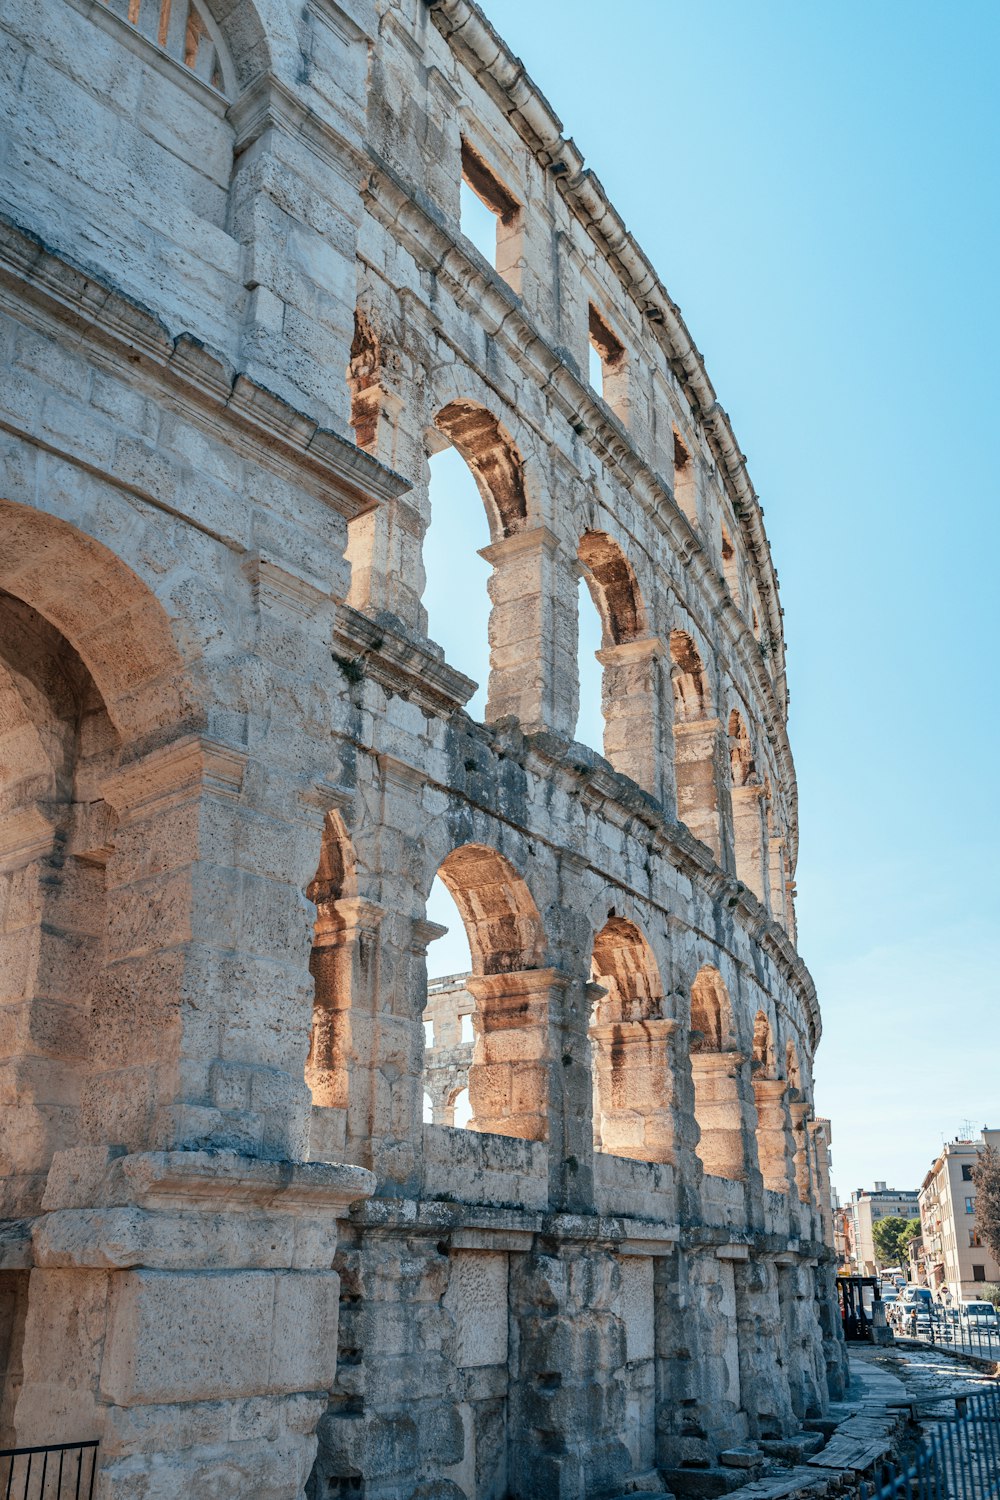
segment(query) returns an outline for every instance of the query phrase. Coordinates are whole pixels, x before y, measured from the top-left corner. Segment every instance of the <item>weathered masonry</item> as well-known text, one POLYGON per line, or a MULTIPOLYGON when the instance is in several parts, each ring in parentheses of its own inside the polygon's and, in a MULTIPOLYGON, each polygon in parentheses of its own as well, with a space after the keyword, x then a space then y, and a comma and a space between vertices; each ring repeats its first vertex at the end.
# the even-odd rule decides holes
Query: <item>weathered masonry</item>
POLYGON ((0 1006, 2 1021, 2 1445, 98 1440, 101 1500, 601 1498, 671 1486, 736 1442, 791 1433, 843 1380, 828 1244, 828 1136, 811 1103, 820 1012, 795 944, 796 792, 789 748, 781 612, 760 509, 732 432, 678 311, 524 69, 466 0, 4 0, 0 148, 0 1006), (490 528, 490 666, 485 723, 463 711, 475 687, 427 636, 422 549, 431 514, 428 459, 450 444, 474 473, 490 528), (603 620, 604 757, 576 744, 578 579, 584 578, 603 620), (427 997, 428 891, 440 874, 468 929, 473 974, 427 997), (495 253, 486 258, 461 231, 462 183, 496 219, 495 253))

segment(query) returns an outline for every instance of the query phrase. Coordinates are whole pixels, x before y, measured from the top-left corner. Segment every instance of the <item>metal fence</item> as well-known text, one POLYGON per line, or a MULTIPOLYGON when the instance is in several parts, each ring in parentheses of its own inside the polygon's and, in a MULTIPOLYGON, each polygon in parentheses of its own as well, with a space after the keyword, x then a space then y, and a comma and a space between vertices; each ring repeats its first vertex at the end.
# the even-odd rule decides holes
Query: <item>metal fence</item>
POLYGON ((874 1485, 861 1483, 860 1500, 959 1500, 996 1500, 1000 1493, 1000 1387, 994 1386, 956 1399, 955 1416, 937 1422, 934 1431, 924 1437, 916 1453, 901 1465, 885 1464, 874 1485))
POLYGON ((0 1450, 0 1492, 4 1500, 92 1500, 96 1474, 97 1440, 82 1443, 41 1447, 0 1450))
POLYGON ((967 1317, 958 1309, 950 1309, 935 1305, 930 1309, 907 1315, 901 1313, 889 1315, 889 1325, 898 1339, 916 1339, 942 1345, 955 1351, 970 1354, 1000 1362, 1000 1323, 991 1319, 967 1317))

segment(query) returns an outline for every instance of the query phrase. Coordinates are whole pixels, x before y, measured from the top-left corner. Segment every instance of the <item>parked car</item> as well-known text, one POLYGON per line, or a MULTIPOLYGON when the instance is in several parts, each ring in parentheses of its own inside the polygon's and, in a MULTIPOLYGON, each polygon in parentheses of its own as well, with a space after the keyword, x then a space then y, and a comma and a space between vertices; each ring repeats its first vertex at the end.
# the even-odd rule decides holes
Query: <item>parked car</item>
POLYGON ((991 1333, 995 1335, 1000 1331, 1000 1317, 997 1310, 991 1303, 983 1301, 970 1301, 960 1306, 959 1313, 962 1323, 971 1329, 978 1329, 984 1333, 991 1333))

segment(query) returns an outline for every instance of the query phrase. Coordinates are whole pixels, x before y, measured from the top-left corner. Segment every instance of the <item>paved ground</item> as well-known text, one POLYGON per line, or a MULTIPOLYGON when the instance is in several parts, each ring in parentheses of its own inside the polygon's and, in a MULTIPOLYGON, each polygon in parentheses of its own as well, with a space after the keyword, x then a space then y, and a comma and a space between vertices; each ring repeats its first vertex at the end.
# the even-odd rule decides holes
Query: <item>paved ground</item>
POLYGON ((889 1392, 888 1379, 898 1383, 907 1400, 914 1402, 921 1432, 911 1429, 908 1447, 911 1453, 919 1446, 919 1438, 936 1440, 944 1455, 938 1471, 942 1489, 925 1491, 948 1500, 997 1500, 1000 1495, 1000 1406, 994 1409, 992 1422, 958 1420, 961 1408, 973 1393, 997 1393, 998 1379, 941 1353, 898 1346, 890 1349, 861 1348, 851 1350, 852 1372, 856 1371, 861 1383, 889 1392))

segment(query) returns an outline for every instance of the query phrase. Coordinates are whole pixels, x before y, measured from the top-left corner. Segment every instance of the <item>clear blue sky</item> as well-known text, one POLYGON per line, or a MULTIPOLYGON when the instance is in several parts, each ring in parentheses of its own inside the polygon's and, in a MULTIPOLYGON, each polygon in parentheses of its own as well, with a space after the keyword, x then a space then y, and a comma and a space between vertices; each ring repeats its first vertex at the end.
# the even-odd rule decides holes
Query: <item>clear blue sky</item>
POLYGON ((929 4, 926 0, 813 0, 573 0, 486 0, 487 14, 546 94, 681 307, 735 428, 763 503, 786 611, 792 735, 800 788, 799 943, 818 985, 826 1028, 816 1064, 818 1110, 834 1120, 834 1181, 844 1194, 879 1177, 901 1187, 916 1186, 945 1135, 1000 1122, 1000 835, 997 570, 1000 218, 998 191, 1000 8, 996 3, 929 4))

